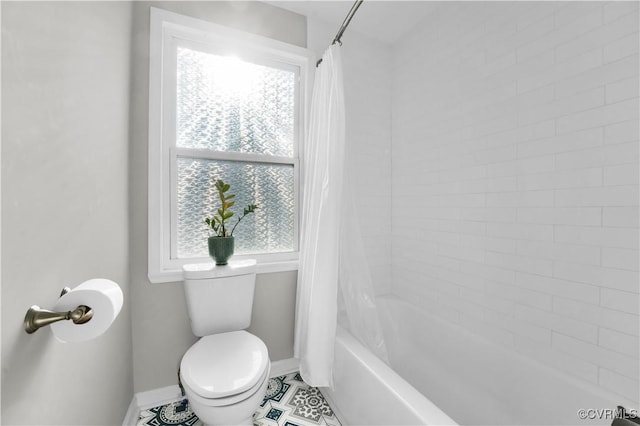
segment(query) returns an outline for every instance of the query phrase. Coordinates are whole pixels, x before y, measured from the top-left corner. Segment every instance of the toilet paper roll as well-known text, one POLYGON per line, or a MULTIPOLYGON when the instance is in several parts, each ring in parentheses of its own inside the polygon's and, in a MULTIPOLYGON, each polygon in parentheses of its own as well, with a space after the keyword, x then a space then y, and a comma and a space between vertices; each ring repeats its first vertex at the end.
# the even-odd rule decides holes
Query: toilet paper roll
POLYGON ((123 292, 115 282, 105 279, 92 279, 82 283, 59 298, 54 307, 53 311, 72 311, 80 305, 85 305, 91 308, 94 314, 91 320, 83 324, 76 324, 69 320, 56 322, 51 325, 54 336, 62 342, 80 342, 95 338, 103 334, 111 325, 118 315, 123 305, 123 292))

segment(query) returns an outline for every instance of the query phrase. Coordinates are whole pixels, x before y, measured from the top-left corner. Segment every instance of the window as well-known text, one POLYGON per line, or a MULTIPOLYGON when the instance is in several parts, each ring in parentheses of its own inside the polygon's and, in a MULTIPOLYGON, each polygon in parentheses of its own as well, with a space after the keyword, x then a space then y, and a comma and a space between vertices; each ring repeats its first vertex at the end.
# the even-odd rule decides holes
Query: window
POLYGON ((208 260, 205 217, 211 217, 219 205, 214 183, 217 178, 230 184, 236 196, 236 214, 249 203, 259 204, 259 209, 240 224, 234 235, 236 239, 235 257, 257 257, 261 271, 287 270, 296 268, 298 246, 299 164, 308 70, 313 58, 305 49, 173 13, 151 8, 149 123, 149 277, 152 283, 181 280, 181 265, 208 260))

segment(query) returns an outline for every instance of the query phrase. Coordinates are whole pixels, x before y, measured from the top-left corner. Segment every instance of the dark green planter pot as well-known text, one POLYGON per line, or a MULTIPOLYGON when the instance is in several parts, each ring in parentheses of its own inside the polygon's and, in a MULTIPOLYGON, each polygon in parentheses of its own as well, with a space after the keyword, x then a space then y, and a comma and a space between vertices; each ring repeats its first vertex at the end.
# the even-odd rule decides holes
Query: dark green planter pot
POLYGON ((208 240, 209 255, 215 260, 216 265, 225 265, 228 263, 228 259, 233 255, 234 251, 234 237, 209 237, 208 240))

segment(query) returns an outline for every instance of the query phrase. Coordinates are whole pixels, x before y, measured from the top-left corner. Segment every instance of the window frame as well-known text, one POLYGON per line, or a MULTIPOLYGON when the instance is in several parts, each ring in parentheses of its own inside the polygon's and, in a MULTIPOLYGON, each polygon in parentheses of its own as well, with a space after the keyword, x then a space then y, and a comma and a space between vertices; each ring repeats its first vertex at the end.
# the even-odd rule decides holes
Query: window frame
POLYGON ((301 182, 300 163, 306 126, 307 102, 310 97, 310 85, 314 55, 307 49, 209 22, 150 7, 149 103, 148 238, 148 277, 152 283, 182 281, 182 265, 189 263, 199 263, 211 261, 209 257, 183 259, 177 258, 176 195, 176 163, 178 157, 204 159, 292 165, 294 177, 294 249, 290 252, 235 255, 235 259, 252 258, 258 259, 258 273, 296 270, 298 261, 299 233, 301 202, 301 182), (258 64, 289 70, 297 70, 296 105, 294 124, 294 148, 293 157, 281 157, 262 154, 176 147, 176 54, 179 46, 220 55, 234 55, 258 64))

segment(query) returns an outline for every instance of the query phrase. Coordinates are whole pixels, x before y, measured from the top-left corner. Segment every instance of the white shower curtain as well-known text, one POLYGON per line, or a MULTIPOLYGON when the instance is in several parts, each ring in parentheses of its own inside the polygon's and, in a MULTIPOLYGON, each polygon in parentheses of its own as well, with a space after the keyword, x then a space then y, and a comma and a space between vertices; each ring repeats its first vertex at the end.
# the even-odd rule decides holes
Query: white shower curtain
POLYGON ((332 374, 337 314, 337 291, 339 271, 339 237, 344 164, 345 124, 345 113, 340 46, 334 44, 327 49, 316 72, 311 105, 309 131, 303 154, 303 198, 296 321, 295 356, 300 359, 300 373, 307 384, 314 386, 333 386, 332 374))
MULTIPOLYGON (((343 198, 341 204, 341 218, 339 268, 338 324, 347 329, 362 343, 383 361, 388 363, 388 356, 382 328, 377 308, 372 278, 364 247, 360 225, 361 218, 356 202, 356 191, 354 185, 356 174, 353 166, 346 168, 344 172, 344 183, 343 198)), ((345 163, 350 165, 354 164, 357 153, 354 147, 347 145, 345 152, 345 163)))

